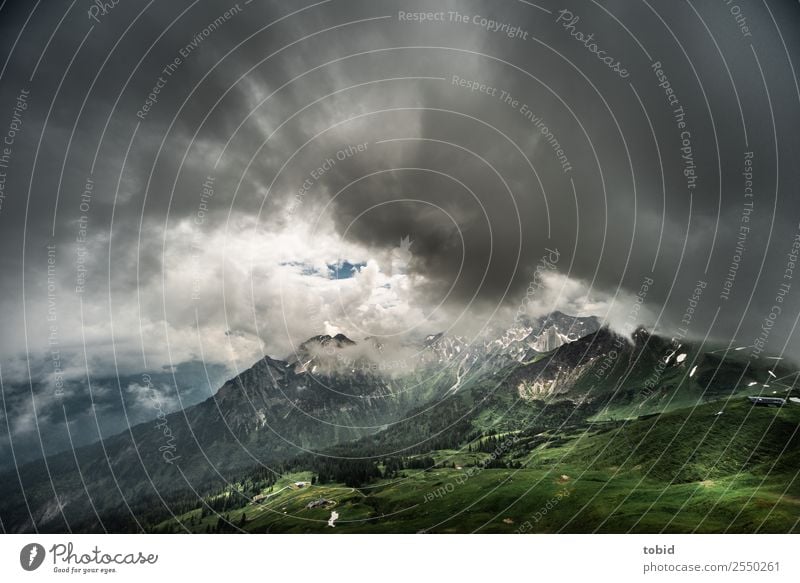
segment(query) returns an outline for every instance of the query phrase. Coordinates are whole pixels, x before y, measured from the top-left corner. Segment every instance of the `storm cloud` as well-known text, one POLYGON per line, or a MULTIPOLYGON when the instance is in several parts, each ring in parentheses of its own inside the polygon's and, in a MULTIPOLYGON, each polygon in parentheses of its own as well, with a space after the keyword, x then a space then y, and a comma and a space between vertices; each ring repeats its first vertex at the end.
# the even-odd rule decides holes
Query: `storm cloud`
MULTIPOLYGON (((598 316, 620 329, 641 298, 640 323, 662 333, 753 346, 770 323, 765 350, 797 359, 798 296, 792 279, 800 229, 798 106, 798 3, 589 3, 356 1, 215 3, 186 1, 150 3, 126 1, 104 8, 88 1, 62 6, 8 0, 0 9, 2 173, 0 309, 4 317, 0 356, 8 434, 24 440, 64 424, 63 415, 92 416, 87 382, 165 371, 163 399, 174 410, 212 393, 217 380, 245 369, 264 354, 283 357, 313 334, 342 332, 353 338, 456 331, 467 334, 511 324, 543 256, 557 252, 555 271, 524 307, 532 314, 554 309, 598 316), (215 372, 204 380, 197 362, 215 372), (58 382, 73 388, 61 395, 58 382)), ((131 421, 120 413, 139 393, 113 382, 102 416, 111 432, 131 421)), ((74 435, 79 444, 97 438, 94 427, 74 435)), ((148 418, 150 403, 141 399, 134 420, 148 418)))

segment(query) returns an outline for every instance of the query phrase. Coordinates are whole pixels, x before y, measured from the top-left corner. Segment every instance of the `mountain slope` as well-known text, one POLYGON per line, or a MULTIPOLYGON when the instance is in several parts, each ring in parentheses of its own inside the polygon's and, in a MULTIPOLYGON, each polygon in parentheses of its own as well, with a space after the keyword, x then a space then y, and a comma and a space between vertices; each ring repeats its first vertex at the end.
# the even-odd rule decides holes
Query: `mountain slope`
MULTIPOLYGON (((543 354, 528 347, 521 352, 516 350, 533 332, 517 331, 508 342, 461 344, 458 339, 434 334, 420 350, 419 368, 385 376, 368 367, 354 367, 339 357, 361 347, 343 336, 318 336, 300 346, 296 361, 265 358, 222 386, 213 398, 91 445, 21 467, 20 476, 6 474, 0 482, 0 512, 5 528, 13 531, 130 530, 141 515, 158 517, 173 510, 175 500, 188 500, 256 467, 271 479, 299 460, 312 470, 317 457, 305 451, 356 459, 422 455, 432 451, 460 448, 473 441, 509 433, 537 436, 572 432, 596 422, 628 420, 714 401, 721 403, 736 394, 787 394, 793 387, 769 378, 788 376, 792 370, 771 360, 749 361, 736 353, 707 352, 690 343, 679 344, 640 329, 627 339, 603 327, 543 354)), ((540 321, 549 338, 570 338, 574 331, 594 328, 596 321, 560 315, 540 321)), ((365 479, 375 470, 366 462, 365 479)))
MULTIPOLYGON (((236 486, 255 492, 256 502, 216 507, 219 513, 204 511, 200 504, 182 514, 178 520, 164 520, 152 529, 157 532, 176 532, 185 527, 194 532, 335 532, 398 533, 499 532, 503 533, 562 532, 720 533, 797 532, 800 503, 800 484, 795 478, 800 457, 800 407, 767 408, 753 407, 742 396, 725 403, 723 416, 716 415, 718 404, 707 404, 645 419, 578 426, 542 437, 526 431, 498 441, 514 445, 492 449, 444 449, 405 458, 399 472, 389 473, 358 489, 327 481, 293 489, 294 480, 313 480, 313 472, 294 467, 272 488, 263 489, 259 481, 247 479, 236 486), (340 516, 334 531, 326 523, 333 507, 340 516)), ((208 505, 218 505, 221 498, 218 493, 206 499, 208 505)))
POLYGON ((146 496, 154 498, 190 488, 202 489, 256 465, 273 466, 306 450, 316 450, 374 433, 451 385, 446 372, 432 378, 410 375, 402 383, 365 371, 356 370, 348 374, 312 375, 287 362, 266 357, 235 378, 225 383, 213 397, 186 409, 137 426, 97 443, 22 466, 19 481, 15 474, 4 476, 0 486, 0 511, 5 527, 15 531, 42 528, 48 531, 102 528, 95 514, 125 508, 146 496))

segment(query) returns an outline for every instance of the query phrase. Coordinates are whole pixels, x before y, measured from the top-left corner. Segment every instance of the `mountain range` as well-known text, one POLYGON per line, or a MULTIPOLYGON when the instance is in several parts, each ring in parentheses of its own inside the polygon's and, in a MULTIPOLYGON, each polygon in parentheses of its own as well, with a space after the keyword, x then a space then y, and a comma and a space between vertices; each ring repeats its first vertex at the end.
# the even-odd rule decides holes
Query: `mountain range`
MULTIPOLYGON (((132 427, 103 441, 23 465, 0 479, 0 517, 7 532, 143 531, 186 522, 177 517, 197 511, 204 519, 219 506, 220 491, 237 510, 269 497, 276 484, 292 475, 305 478, 298 482, 340 482, 358 487, 396 478, 428 463, 439 464, 444 451, 464 464, 477 463, 473 454, 506 435, 515 435, 515 445, 490 460, 489 468, 501 472, 538 458, 543 441, 560 443, 578 434, 619 434, 619 443, 636 444, 646 440, 640 433, 634 442, 625 428, 653 417, 710 406, 724 410, 727 404, 752 394, 794 397, 794 383, 779 382, 795 373, 791 365, 768 359, 751 360, 730 349, 716 349, 662 337, 639 328, 628 338, 614 332, 593 316, 576 317, 557 312, 473 339, 436 332, 414 342, 407 340, 400 351, 373 337, 355 341, 342 334, 314 336, 282 360, 265 356, 247 370, 224 383, 211 399, 132 427)), ((788 420, 773 441, 796 450, 797 441, 788 420)))

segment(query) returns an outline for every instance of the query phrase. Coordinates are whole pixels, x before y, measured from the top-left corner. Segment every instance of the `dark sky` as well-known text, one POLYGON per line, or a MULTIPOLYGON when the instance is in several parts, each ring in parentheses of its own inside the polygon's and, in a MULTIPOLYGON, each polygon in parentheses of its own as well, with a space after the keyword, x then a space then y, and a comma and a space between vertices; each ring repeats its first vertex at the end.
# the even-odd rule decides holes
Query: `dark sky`
MULTIPOLYGON (((451 331, 470 334, 486 326, 509 326, 547 249, 558 250, 558 260, 526 305, 530 315, 553 310, 597 315, 624 330, 643 282, 652 279, 636 321, 663 332, 751 347, 772 313, 765 352, 800 357, 795 334, 800 287, 786 270, 800 226, 798 44, 800 12, 797 2, 606 2, 448 1, 199 2, 122 0, 104 14, 90 3, 8 1, 0 3, 0 139, 9 139, 0 150, 0 305, 3 327, 0 361, 8 429, 22 458, 40 451, 38 435, 62 443, 65 409, 78 443, 96 438, 92 399, 107 432, 124 428, 126 403, 134 420, 152 417, 140 380, 142 372, 166 373, 157 387, 169 409, 192 403, 214 391, 220 377, 247 367, 264 354, 282 357, 311 334, 343 332, 354 338, 451 331), (699 281, 704 286, 687 327, 682 324, 699 281), (62 368, 67 393, 60 398, 56 367, 62 368), (87 398, 89 380, 107 389, 87 398)), ((11 454, 7 436, 0 436, 0 458, 11 454)))

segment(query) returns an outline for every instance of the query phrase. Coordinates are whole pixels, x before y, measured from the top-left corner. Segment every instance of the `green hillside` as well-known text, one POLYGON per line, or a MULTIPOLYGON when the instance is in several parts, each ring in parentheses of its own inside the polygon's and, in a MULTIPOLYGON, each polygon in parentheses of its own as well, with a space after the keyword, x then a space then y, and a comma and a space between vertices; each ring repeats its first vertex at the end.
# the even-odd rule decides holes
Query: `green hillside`
MULTIPOLYGON (((272 489, 273 496, 216 514, 199 508, 153 527, 157 531, 190 531, 307 532, 598 532, 797 532, 800 513, 800 486, 795 479, 800 458, 800 405, 777 408, 754 407, 740 398, 725 404, 714 403, 624 423, 593 423, 542 436, 522 432, 482 438, 494 442, 496 455, 479 450, 480 439, 459 450, 441 450, 405 459, 406 467, 390 478, 378 478, 356 488, 339 483, 311 484, 298 488, 286 487, 301 479, 313 481, 313 473, 287 473, 272 489), (429 469, 412 469, 414 459, 425 459, 429 469), (333 510, 339 515, 333 528, 327 524, 333 510), (308 508, 310 502, 326 500, 319 508, 308 508)), ((375 468, 386 470, 381 462, 375 468)))

